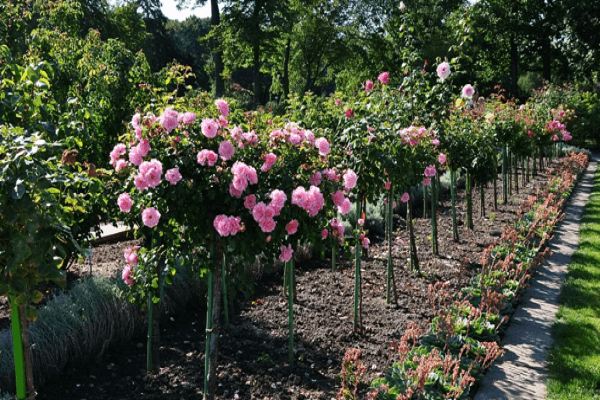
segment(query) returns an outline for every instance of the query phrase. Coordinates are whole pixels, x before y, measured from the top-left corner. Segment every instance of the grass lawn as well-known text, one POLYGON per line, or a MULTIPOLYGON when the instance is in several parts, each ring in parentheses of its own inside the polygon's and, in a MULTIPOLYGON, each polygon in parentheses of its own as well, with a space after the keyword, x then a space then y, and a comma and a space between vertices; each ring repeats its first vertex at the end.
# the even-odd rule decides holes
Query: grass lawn
POLYGON ((560 306, 552 333, 556 342, 549 354, 549 379, 547 385, 547 399, 600 399, 600 168, 595 175, 591 196, 585 208, 580 227, 581 232, 579 248, 573 256, 571 264, 568 268, 568 275, 564 281, 559 302, 560 306))

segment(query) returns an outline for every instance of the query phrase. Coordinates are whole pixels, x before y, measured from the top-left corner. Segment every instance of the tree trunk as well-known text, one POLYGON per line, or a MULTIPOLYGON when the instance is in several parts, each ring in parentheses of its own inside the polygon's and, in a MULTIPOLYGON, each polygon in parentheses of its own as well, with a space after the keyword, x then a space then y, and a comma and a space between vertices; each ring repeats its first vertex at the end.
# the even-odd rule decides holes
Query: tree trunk
POLYGON ((290 91, 289 68, 290 57, 291 47, 291 39, 289 36, 286 42, 286 47, 284 59, 283 74, 282 84, 283 88, 283 99, 281 100, 287 101, 290 91))
MULTIPOLYGON (((213 61, 215 65, 215 96, 218 98, 224 96, 224 81, 222 75, 224 68, 222 57, 222 54, 220 50, 215 49, 214 43, 212 39, 210 44, 213 52, 213 61)), ((220 13, 218 5, 218 0, 211 0, 211 26, 215 27, 220 24, 220 13)))
POLYGON ((518 97, 518 64, 519 58, 518 49, 516 41, 514 34, 510 38, 510 49, 511 67, 510 94, 514 97, 518 97))
POLYGON ((257 107, 261 102, 261 96, 260 73, 260 46, 258 42, 255 42, 253 46, 253 73, 254 95, 254 106, 257 107))

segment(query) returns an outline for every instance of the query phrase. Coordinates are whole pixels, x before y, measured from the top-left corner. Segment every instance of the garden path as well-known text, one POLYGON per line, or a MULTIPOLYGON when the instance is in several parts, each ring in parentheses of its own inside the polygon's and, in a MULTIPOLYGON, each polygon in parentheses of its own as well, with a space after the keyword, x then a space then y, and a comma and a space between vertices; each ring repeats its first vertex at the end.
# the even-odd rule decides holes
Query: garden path
POLYGON ((592 157, 588 166, 574 190, 566 208, 564 220, 558 225, 555 235, 550 244, 553 254, 534 275, 530 287, 525 294, 511 321, 503 340, 502 347, 507 353, 489 369, 476 395, 474 400, 492 400, 545 399, 547 374, 547 352, 553 342, 551 335, 551 328, 558 310, 558 298, 562 281, 567 273, 567 267, 571 260, 572 255, 577 248, 579 240, 579 222, 593 186, 593 181, 598 162, 597 157, 592 157))

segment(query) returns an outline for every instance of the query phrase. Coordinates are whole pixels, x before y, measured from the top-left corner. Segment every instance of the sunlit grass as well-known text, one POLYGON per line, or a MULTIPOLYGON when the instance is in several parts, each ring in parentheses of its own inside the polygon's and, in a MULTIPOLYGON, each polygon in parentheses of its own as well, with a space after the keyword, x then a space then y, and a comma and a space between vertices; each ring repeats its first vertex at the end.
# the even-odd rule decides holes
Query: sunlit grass
POLYGON ((593 190, 581 221, 581 234, 579 248, 574 255, 561 291, 559 312, 552 331, 555 343, 548 356, 549 366, 549 379, 547 385, 547 399, 600 399, 600 197, 600 169, 595 176, 593 190))

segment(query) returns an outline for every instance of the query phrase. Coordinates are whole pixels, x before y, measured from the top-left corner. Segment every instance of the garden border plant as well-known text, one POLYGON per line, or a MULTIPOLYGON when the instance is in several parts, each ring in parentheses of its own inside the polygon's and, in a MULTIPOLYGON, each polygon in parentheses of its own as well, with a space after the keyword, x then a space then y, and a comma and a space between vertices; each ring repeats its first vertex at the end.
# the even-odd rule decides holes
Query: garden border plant
MULTIPOLYGON (((431 323, 431 332, 423 336, 423 331, 411 325, 399 342, 394 342, 392 346, 400 360, 388 369, 387 376, 373 381, 372 390, 367 397, 371 399, 410 399, 425 395, 429 398, 447 398, 464 399, 469 393, 470 387, 481 375, 502 353, 497 344, 503 325, 512 313, 521 293, 525 290, 532 270, 542 263, 549 252, 547 244, 556 225, 562 216, 561 211, 576 182, 576 176, 584 170, 588 161, 587 155, 571 153, 558 162, 558 166, 547 172, 551 183, 536 194, 523 201, 524 212, 521 219, 505 228, 501 238, 484 251, 482 258, 482 272, 472 280, 473 285, 465 289, 456 297, 446 290, 447 284, 439 283, 430 286, 430 301, 437 315, 431 323)), ((337 398, 351 398, 347 389, 342 388, 337 398)))

